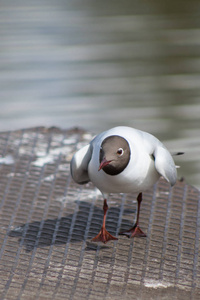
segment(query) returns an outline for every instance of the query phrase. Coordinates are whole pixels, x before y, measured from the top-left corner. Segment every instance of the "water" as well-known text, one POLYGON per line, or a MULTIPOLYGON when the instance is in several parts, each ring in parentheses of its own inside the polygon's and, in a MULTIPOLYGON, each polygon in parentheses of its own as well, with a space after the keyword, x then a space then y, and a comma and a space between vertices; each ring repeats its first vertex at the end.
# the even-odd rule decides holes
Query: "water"
POLYGON ((185 177, 187 182, 200 188, 200 83, 200 1, 193 1, 132 1, 83 1, 43 1, 3 1, 0 5, 0 131, 38 126, 57 126, 64 128, 79 126, 96 133, 117 125, 127 125, 150 132, 162 140, 171 151, 184 151, 185 155, 176 159, 177 164, 181 165, 178 177, 185 177))

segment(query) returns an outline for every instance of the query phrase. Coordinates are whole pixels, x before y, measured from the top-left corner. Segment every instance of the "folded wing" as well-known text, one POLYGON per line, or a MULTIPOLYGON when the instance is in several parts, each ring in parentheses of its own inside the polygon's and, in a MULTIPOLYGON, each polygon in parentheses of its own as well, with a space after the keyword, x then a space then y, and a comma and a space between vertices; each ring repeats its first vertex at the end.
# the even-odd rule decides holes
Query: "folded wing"
POLYGON ((156 169, 160 175, 162 175, 172 186, 176 183, 177 175, 176 167, 173 159, 171 155, 167 149, 162 145, 158 144, 153 153, 153 155, 155 159, 155 165, 156 169))
POLYGON ((90 143, 75 153, 71 161, 70 166, 71 173, 73 180, 79 184, 84 184, 90 181, 90 179, 88 175, 88 165, 92 155, 92 146, 90 143))

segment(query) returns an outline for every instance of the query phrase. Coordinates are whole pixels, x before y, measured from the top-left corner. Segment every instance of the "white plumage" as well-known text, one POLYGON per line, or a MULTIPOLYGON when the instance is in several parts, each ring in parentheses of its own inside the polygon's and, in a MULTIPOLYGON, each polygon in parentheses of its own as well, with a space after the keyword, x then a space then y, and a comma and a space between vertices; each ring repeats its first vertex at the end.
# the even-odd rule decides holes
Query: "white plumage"
MULTIPOLYGON (((127 193, 136 192, 141 193, 156 183, 160 176, 163 176, 172 186, 175 184, 177 176, 176 168, 172 156, 166 148, 157 138, 150 134, 136 129, 124 126, 120 126, 108 130, 98 135, 86 146, 76 152, 71 161, 71 174, 74 181, 80 184, 83 184, 90 181, 101 191, 104 197, 111 193, 127 193), (108 174, 102 169, 98 171, 100 163, 100 150, 102 146, 102 142, 109 136, 119 136, 124 138, 128 142, 130 150, 130 159, 128 164, 122 172, 114 176, 108 174)), ((105 209, 104 212, 106 214, 105 209)))
POLYGON ((175 184, 177 175, 176 172, 176 168, 172 156, 166 148, 157 138, 150 134, 130 127, 121 126, 113 128, 98 135, 86 146, 77 151, 71 162, 71 173, 74 180, 80 184, 91 181, 103 193, 119 193, 141 192, 150 187, 162 176, 172 185, 175 184), (98 173, 99 163, 99 152, 103 140, 110 135, 116 135, 124 137, 129 142, 131 153, 131 158, 129 164, 123 172, 115 176, 111 176, 107 174, 102 170, 98 173))

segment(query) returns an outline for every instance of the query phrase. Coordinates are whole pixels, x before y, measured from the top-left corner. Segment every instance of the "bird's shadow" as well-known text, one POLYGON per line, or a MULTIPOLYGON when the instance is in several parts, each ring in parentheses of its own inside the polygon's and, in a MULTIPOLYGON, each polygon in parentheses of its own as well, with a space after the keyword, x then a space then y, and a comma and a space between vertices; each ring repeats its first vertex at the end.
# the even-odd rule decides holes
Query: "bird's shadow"
MULTIPOLYGON (((68 243, 66 242, 76 243, 80 242, 86 239, 87 241, 98 234, 102 224, 103 212, 101 208, 94 206, 91 214, 91 204, 83 201, 79 205, 79 210, 73 214, 69 214, 64 217, 53 219, 49 219, 27 223, 21 225, 16 227, 7 234, 11 237, 19 237, 18 241, 21 246, 25 247, 26 252, 30 252, 35 248, 40 248, 52 245, 60 245, 68 243)), ((110 207, 108 211, 106 222, 106 228, 111 234, 116 235, 120 213, 120 207, 110 207)), ((120 225, 120 226, 124 227, 119 230, 127 230, 132 224, 131 222, 123 218, 120 225)), ((95 243, 87 242, 87 246, 86 250, 96 250, 97 247, 95 243)), ((135 210, 125 210, 123 214, 133 214, 135 210)))

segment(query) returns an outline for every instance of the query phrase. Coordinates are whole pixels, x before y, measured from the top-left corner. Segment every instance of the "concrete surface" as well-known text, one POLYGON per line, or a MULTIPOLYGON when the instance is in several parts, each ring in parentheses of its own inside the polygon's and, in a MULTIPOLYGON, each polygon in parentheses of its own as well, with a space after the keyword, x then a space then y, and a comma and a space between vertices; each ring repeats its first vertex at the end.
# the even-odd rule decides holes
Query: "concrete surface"
POLYGON ((136 195, 112 195, 109 200, 109 211, 107 221, 107 228, 113 234, 119 237, 118 241, 109 243, 105 245, 92 243, 91 239, 100 229, 103 213, 102 208, 103 202, 101 196, 91 183, 80 187, 71 180, 69 173, 69 162, 75 150, 88 142, 91 138, 90 133, 78 129, 62 130, 55 128, 47 129, 42 127, 9 132, 0 133, 0 192, 1 196, 0 225, 0 291, 1 299, 115 299, 200 299, 200 263, 199 252, 200 222, 200 191, 180 180, 172 190, 165 181, 161 180, 153 188, 145 193, 141 211, 141 227, 147 234, 146 238, 129 239, 124 236, 118 236, 119 231, 127 229, 134 222, 136 205, 136 195))

